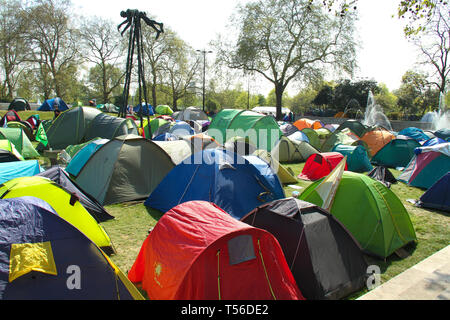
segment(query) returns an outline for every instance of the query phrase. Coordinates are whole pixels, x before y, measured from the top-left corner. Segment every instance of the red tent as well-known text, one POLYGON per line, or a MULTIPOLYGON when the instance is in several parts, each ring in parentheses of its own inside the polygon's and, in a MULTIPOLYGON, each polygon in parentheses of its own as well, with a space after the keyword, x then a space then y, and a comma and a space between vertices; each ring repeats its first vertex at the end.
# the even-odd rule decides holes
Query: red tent
POLYGON ((15 110, 11 109, 10 111, 9 109, 1 119, 0 122, 0 126, 2 126, 2 127, 8 122, 15 121, 20 122, 21 120, 18 114, 15 110))
MULTIPOLYGON (((302 171, 298 176, 299 179, 315 181, 329 174, 339 163, 344 157, 341 153, 335 152, 326 152, 324 153, 312 154, 307 160, 304 167, 302 171)), ((347 170, 347 162, 344 169, 347 170)))
POLYGON ((256 228, 235 219, 213 203, 202 201, 189 201, 176 206, 163 215, 144 242, 137 258, 128 275, 129 279, 135 283, 141 283, 151 300, 262 300, 277 299, 281 300, 304 299, 287 264, 280 245, 273 235, 264 230, 256 228))

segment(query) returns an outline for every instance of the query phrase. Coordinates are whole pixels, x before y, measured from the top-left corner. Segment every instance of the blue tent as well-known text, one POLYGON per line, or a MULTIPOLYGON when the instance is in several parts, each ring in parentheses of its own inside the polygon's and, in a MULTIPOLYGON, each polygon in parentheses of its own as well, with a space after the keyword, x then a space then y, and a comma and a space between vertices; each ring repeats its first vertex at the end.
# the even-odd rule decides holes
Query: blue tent
POLYGON ((85 146, 76 153, 69 163, 66 168, 66 172, 76 177, 89 159, 94 153, 106 143, 110 141, 109 139, 99 139, 93 141, 85 146))
POLYGON ((424 146, 432 146, 443 143, 446 143, 446 141, 440 138, 436 137, 431 139, 430 139, 426 141, 421 145, 424 146))
POLYGON ((57 97, 58 98, 56 98, 45 100, 37 110, 38 111, 52 111, 54 110, 53 107, 55 100, 58 104, 58 107, 61 112, 66 110, 69 109, 67 105, 62 99, 57 97))
POLYGON ((429 138, 421 129, 414 127, 407 127, 399 132, 398 135, 402 135, 410 137, 414 139, 419 142, 429 140, 429 138))
POLYGON ((358 172, 365 172, 372 171, 373 167, 370 162, 366 149, 361 145, 354 146, 339 144, 332 148, 332 152, 340 152, 343 156, 347 156, 347 165, 349 171, 358 172))
POLYGON ((444 129, 440 129, 434 132, 434 135, 437 137, 447 141, 450 141, 450 129, 448 128, 442 128, 444 129))
POLYGON ((33 197, 21 197, 0 200, 0 262, 0 300, 89 300, 142 299, 141 295, 126 277, 105 255, 94 243, 81 232, 59 216, 48 203, 33 197), (76 272, 79 280, 77 281, 76 272))
POLYGON ((141 109, 141 106, 142 108, 142 115, 150 115, 150 116, 155 114, 154 112, 154 108, 150 104, 146 104, 142 107, 142 104, 139 104, 133 108, 133 111, 138 114, 141 109))
POLYGON ((23 161, 17 161, 0 163, 0 184, 15 178, 22 177, 31 176, 41 173, 40 168, 38 160, 27 160, 23 161))
POLYGON ((188 135, 194 135, 195 133, 194 129, 186 122, 184 121, 176 120, 174 124, 171 127, 169 131, 169 133, 170 133, 176 136, 180 137, 188 135))
POLYGON ((239 219, 258 206, 271 201, 285 197, 284 192, 278 177, 268 164, 256 156, 240 156, 232 152, 220 149, 207 149, 194 154, 171 170, 147 199, 144 204, 149 207, 165 212, 181 203, 194 200, 202 200, 214 203, 235 218, 239 219))
POLYGON ((159 135, 151 139, 154 141, 174 141, 179 140, 177 136, 171 133, 166 132, 166 133, 159 134, 159 135))
POLYGON ((419 203, 421 207, 435 209, 450 212, 450 171, 449 171, 435 183, 420 197, 420 201, 419 203))

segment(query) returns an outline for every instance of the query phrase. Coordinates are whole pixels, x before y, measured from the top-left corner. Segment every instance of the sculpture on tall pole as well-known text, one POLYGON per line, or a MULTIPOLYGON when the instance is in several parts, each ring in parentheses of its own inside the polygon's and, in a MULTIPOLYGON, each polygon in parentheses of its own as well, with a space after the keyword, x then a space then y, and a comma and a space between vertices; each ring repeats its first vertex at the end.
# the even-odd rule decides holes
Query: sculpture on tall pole
MULTIPOLYGON (((120 108, 118 117, 126 118, 129 94, 133 64, 133 59, 136 48, 136 53, 138 65, 138 88, 139 102, 141 105, 138 112, 140 119, 141 127, 143 130, 143 124, 142 111, 144 107, 142 99, 142 93, 144 98, 145 106, 149 108, 147 97, 147 89, 145 79, 144 65, 143 38, 141 30, 141 20, 151 27, 156 31, 156 39, 164 32, 162 23, 157 22, 148 18, 145 12, 129 9, 120 13, 121 17, 126 18, 122 23, 118 25, 118 30, 122 36, 130 28, 129 37, 128 50, 124 88, 123 93, 123 104, 120 108), (121 27, 125 25, 122 31, 120 31, 121 27)), ((151 140, 151 129, 149 121, 149 112, 147 112, 148 126, 151 140)))

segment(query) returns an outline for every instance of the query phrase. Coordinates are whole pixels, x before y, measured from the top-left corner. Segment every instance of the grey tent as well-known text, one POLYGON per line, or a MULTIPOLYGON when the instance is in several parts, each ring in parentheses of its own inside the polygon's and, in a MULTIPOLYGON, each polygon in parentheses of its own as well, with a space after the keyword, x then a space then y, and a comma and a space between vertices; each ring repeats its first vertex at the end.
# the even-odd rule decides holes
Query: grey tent
POLYGON ((55 119, 46 132, 50 147, 54 149, 62 149, 70 145, 76 145, 90 140, 97 137, 109 139, 122 135, 133 134, 138 134, 138 130, 136 125, 132 120, 120 118, 106 114, 95 108, 89 107, 75 107, 63 112, 55 119))
POLYGON ((74 181, 87 193, 93 196, 101 205, 105 205, 143 199, 147 198, 150 194, 175 165, 170 156, 158 145, 152 141, 136 135, 126 135, 117 137, 108 142, 96 151, 89 159, 81 169, 74 181))
POLYGON ((209 120, 208 117, 205 112, 198 108, 194 107, 189 107, 176 113, 176 115, 171 115, 173 116, 175 120, 181 120, 185 121, 194 120, 194 121, 201 120, 205 120, 205 121, 209 120))

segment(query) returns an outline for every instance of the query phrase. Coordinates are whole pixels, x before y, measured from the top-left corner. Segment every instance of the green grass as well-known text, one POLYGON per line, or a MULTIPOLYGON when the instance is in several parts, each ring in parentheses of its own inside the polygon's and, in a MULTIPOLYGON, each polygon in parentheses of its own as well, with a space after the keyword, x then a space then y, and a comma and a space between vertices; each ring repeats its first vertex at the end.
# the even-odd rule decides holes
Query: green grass
MULTIPOLYGON (((382 273, 380 278, 383 283, 445 247, 450 243, 450 221, 448 213, 417 208, 405 200, 410 199, 418 199, 424 191, 399 182, 391 186, 391 187, 408 211, 415 229, 418 240, 417 244, 410 244, 404 248, 409 253, 408 257, 401 259, 394 254, 385 260, 376 259, 366 255, 367 263, 378 265, 382 273)), ((156 211, 148 209, 140 201, 130 204, 122 204, 106 206, 107 211, 111 213, 116 219, 101 223, 109 235, 117 251, 111 258, 123 271, 128 272, 135 260, 142 244, 148 233, 149 229, 153 228, 162 214, 156 211)), ((304 188, 300 190, 286 186, 284 188, 287 197, 291 196, 293 191, 302 191, 312 182, 304 181, 299 181, 296 185, 304 188)), ((291 167, 296 175, 299 175, 305 163, 300 164, 287 164, 286 167, 291 167)), ((352 295, 347 299, 355 299, 367 291, 363 290, 352 295)), ((399 176, 399 171, 391 170, 395 177, 399 176)))

